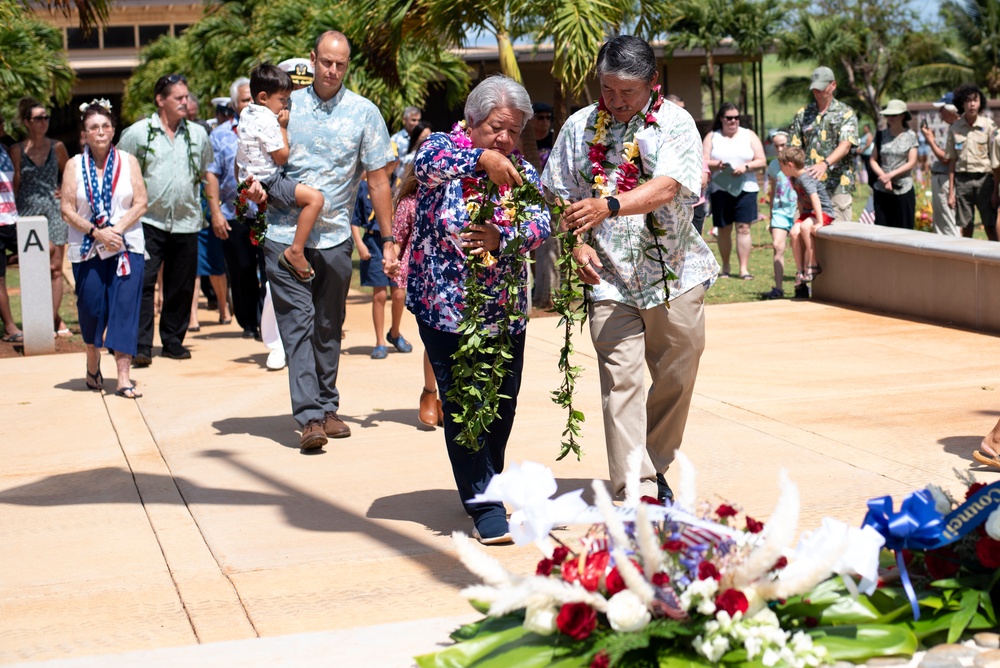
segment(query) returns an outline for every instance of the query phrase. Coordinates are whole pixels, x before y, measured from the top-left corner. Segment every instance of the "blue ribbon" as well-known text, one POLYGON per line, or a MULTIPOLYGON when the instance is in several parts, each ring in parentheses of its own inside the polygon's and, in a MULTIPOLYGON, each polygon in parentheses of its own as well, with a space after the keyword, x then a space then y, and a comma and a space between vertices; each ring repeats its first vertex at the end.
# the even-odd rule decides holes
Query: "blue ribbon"
POLYGON ((884 537, 886 547, 895 551, 904 589, 910 602, 915 621, 920 619, 919 605, 902 556, 902 550, 929 550, 951 542, 944 539, 942 534, 945 527, 942 514, 936 509, 933 497, 928 490, 920 490, 907 496, 903 501, 899 512, 894 512, 891 495, 868 500, 868 511, 862 525, 872 527, 884 537))

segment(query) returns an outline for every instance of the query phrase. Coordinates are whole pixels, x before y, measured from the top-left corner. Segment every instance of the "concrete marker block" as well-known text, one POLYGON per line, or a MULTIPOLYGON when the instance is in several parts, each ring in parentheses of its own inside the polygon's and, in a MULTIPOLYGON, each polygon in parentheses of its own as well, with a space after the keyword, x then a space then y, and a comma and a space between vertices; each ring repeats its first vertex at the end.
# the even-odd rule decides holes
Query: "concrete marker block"
POLYGON ((27 216, 18 218, 17 231, 20 279, 23 340, 25 356, 54 353, 55 349, 48 227, 48 220, 43 216, 27 216))

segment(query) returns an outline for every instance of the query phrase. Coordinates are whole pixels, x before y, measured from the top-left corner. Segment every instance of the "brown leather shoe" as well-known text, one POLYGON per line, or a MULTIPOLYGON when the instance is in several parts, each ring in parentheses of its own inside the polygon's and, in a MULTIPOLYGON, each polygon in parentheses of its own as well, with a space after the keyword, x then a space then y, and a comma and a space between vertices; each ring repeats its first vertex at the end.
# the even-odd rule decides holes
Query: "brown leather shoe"
POLYGON ((444 426, 444 415, 442 407, 442 403, 439 398, 436 403, 437 424, 440 428, 444 426))
POLYGON ((333 438, 345 438, 351 435, 350 427, 339 418, 335 412, 326 411, 325 420, 323 423, 323 430, 326 436, 333 438))
POLYGON ((438 422, 438 404, 441 402, 436 402, 437 390, 428 390, 424 388, 421 393, 419 403, 419 411, 418 416, 421 423, 430 427, 434 427, 438 422))
POLYGON ((303 450, 309 450, 321 448, 327 443, 327 436, 324 432, 323 420, 314 419, 309 421, 303 428, 301 432, 300 447, 303 450))

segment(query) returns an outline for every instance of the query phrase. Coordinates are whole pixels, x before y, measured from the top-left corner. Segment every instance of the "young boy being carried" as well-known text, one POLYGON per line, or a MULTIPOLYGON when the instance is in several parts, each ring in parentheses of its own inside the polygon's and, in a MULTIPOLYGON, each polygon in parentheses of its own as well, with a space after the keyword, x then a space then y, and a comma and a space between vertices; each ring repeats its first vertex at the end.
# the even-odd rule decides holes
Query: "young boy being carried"
POLYGON ((290 75, 273 65, 266 63, 257 67, 251 72, 250 87, 253 102, 245 107, 240 116, 239 129, 239 143, 236 159, 238 169, 237 180, 244 183, 250 177, 260 182, 267 192, 268 198, 284 205, 301 207, 292 244, 279 257, 279 263, 301 282, 313 281, 314 271, 304 256, 305 245, 324 204, 324 197, 319 191, 299 183, 285 175, 282 166, 286 164, 289 156, 287 129, 289 114, 287 109, 293 85, 290 75))
POLYGON ((798 217, 793 225, 790 233, 796 265, 795 297, 808 297, 809 293, 806 284, 822 271, 815 258, 815 237, 818 229, 833 222, 833 206, 825 187, 805 170, 805 153, 800 147, 787 147, 778 154, 782 173, 787 176, 796 192, 798 205, 798 217))

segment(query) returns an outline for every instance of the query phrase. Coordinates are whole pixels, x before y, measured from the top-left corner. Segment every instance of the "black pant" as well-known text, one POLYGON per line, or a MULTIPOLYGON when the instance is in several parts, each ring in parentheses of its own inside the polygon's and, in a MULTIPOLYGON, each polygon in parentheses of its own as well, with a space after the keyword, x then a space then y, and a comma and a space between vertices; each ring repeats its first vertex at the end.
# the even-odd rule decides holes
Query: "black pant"
POLYGON ((239 220, 228 220, 231 229, 227 240, 223 240, 223 248, 233 301, 233 312, 238 323, 244 331, 258 332, 260 324, 260 314, 263 306, 264 292, 258 272, 259 266, 263 265, 263 254, 260 248, 251 243, 249 226, 239 220))
POLYGON ((163 298, 159 329, 161 342, 165 348, 177 347, 183 343, 188 327, 198 264, 198 233, 179 234, 167 232, 147 224, 143 224, 147 258, 145 266, 139 324, 137 355, 151 355, 154 323, 154 298, 158 272, 162 263, 163 269, 163 298))
MULTIPOLYGON (((498 392, 511 398, 499 400, 498 415, 485 434, 480 437, 480 449, 474 452, 455 442, 462 426, 454 422, 452 415, 459 407, 446 397, 453 383, 452 374, 453 355, 458 350, 461 335, 433 329, 420 324, 419 333, 433 368, 442 401, 445 440, 459 494, 467 513, 472 516, 478 528, 485 521, 505 522, 505 510, 502 503, 468 504, 476 494, 484 492, 494 474, 503 471, 505 451, 515 414, 522 372, 525 334, 513 335, 512 359, 506 363, 507 371, 498 392)), ((479 362, 498 363, 495 357, 479 355, 479 362)))
POLYGON ((907 193, 899 195, 873 190, 873 201, 875 217, 875 224, 886 226, 910 229, 914 229, 915 215, 915 191, 912 187, 907 193))

